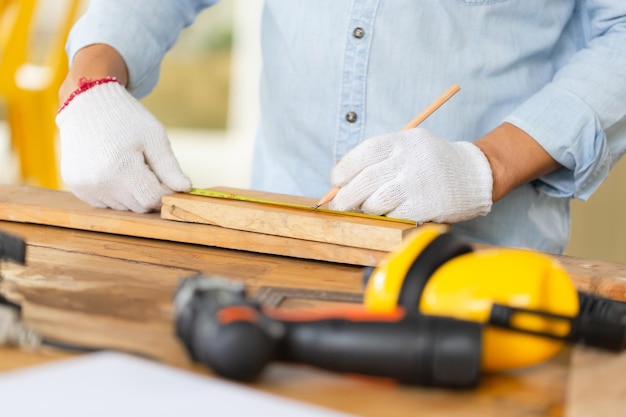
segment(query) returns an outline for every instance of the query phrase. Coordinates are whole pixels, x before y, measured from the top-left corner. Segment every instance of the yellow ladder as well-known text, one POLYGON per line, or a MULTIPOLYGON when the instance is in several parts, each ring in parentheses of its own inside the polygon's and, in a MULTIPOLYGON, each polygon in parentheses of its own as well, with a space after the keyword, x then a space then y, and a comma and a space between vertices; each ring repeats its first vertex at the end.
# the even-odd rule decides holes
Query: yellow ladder
POLYGON ((21 179, 26 184, 50 188, 59 188, 59 181, 55 141, 57 137, 57 129, 54 121, 58 107, 58 90, 67 72, 67 60, 64 49, 67 36, 79 12, 81 0, 54 1, 56 8, 62 7, 62 17, 41 63, 32 62, 33 52, 30 40, 31 34, 34 28, 39 4, 38 0, 0 0, 0 95, 5 101, 12 145, 19 159, 21 179))

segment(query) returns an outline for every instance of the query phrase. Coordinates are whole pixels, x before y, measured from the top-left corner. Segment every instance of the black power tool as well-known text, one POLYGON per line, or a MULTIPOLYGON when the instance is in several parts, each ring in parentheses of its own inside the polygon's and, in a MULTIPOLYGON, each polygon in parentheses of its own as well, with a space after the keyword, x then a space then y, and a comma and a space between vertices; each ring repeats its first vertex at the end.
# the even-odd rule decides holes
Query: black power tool
POLYGON ((251 380, 258 376, 267 364, 274 360, 306 364, 332 371, 360 374, 394 379, 402 383, 436 387, 469 388, 476 386, 479 381, 482 337, 482 324, 443 317, 426 316, 400 308, 389 314, 372 313, 361 307, 339 309, 295 310, 267 308, 246 297, 244 285, 221 278, 198 275, 184 280, 177 289, 174 301, 177 335, 183 342, 194 360, 206 364, 219 375, 239 380, 251 380))

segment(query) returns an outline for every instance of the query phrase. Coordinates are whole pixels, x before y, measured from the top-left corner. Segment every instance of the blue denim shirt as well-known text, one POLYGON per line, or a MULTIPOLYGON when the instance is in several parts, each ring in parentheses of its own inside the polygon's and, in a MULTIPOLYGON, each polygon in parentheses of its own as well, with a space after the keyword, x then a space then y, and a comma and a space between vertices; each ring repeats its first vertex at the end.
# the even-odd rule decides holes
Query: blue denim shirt
MULTIPOLYGON (((561 253, 569 237, 569 199, 587 199, 600 184, 626 148, 626 0, 267 0, 263 11, 261 41, 264 64, 260 82, 261 118, 254 153, 252 187, 275 192, 320 197, 330 188, 329 174, 336 161, 360 142, 372 136, 397 131, 455 82, 462 90, 421 125, 449 141, 474 141, 506 120, 532 135, 564 168, 519 187, 494 205, 489 215, 453 225, 456 232, 478 242, 561 253)), ((126 60, 130 75, 129 89, 137 98, 146 95, 157 83, 160 61, 183 28, 191 24, 198 12, 215 2, 207 0, 92 0, 85 16, 75 26, 67 43, 70 58, 81 46, 104 42, 116 48, 126 60)))

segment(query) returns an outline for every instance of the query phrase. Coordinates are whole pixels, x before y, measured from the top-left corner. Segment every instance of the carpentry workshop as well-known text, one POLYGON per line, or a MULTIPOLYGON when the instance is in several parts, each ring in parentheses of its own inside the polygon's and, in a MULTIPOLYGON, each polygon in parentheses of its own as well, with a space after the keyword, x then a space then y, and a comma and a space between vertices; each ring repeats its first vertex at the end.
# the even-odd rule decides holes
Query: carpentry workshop
POLYGON ((499 0, 177 0, 0 0, 0 417, 243 415, 311 417, 495 416, 500 417, 626 417, 626 169, 621 157, 626 151, 626 8, 624 0, 564 0, 557 2, 499 0))

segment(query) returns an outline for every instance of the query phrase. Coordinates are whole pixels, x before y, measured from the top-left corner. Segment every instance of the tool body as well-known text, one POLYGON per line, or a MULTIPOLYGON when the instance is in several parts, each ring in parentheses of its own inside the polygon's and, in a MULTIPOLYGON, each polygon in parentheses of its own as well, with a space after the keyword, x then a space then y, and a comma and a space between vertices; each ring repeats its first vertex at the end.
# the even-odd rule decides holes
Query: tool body
POLYGON ((177 334, 184 343, 194 360, 204 363, 222 376, 240 380, 250 380, 256 378, 267 364, 274 360, 301 363, 333 371, 394 379, 401 383, 454 388, 468 388, 476 386, 479 379, 481 343, 481 324, 444 317, 429 317, 399 308, 390 314, 371 313, 361 307, 320 311, 284 310, 263 307, 246 298, 243 289, 221 278, 197 276, 183 282, 175 297, 177 334))
POLYGON ((454 388, 471 388, 477 385, 480 375, 480 355, 482 344, 482 327, 473 323, 444 317, 426 316, 412 312, 403 314, 394 321, 382 315, 364 320, 349 320, 341 317, 300 322, 286 320, 286 336, 280 345, 280 358, 293 362, 304 363, 328 370, 346 373, 354 373, 391 378, 405 384, 454 388))

